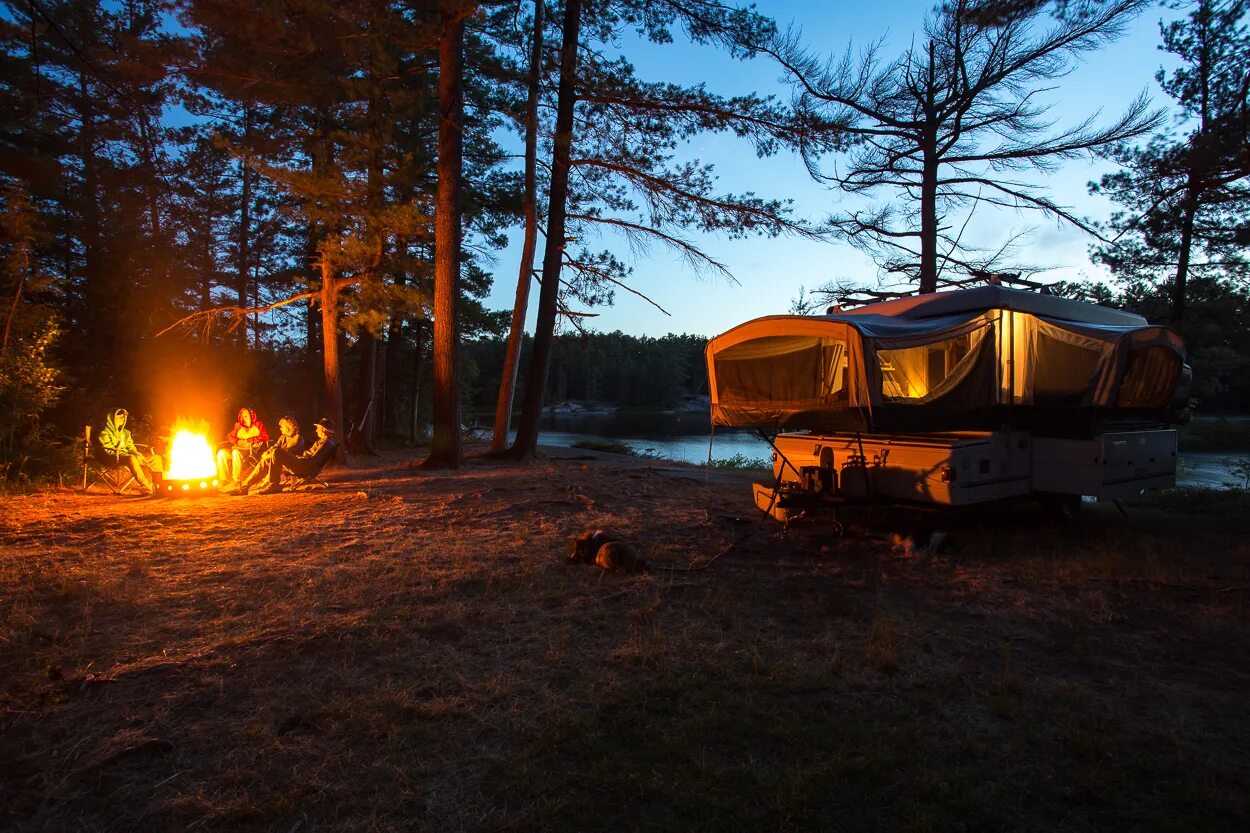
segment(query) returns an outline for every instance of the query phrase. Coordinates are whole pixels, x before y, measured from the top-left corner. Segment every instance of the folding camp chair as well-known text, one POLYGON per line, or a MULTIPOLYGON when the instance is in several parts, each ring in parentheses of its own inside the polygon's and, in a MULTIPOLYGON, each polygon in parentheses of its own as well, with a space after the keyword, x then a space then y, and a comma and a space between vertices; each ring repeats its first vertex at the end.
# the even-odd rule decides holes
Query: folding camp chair
POLYGON ((314 474, 303 477, 292 474, 287 475, 283 482, 284 489, 288 491, 308 491, 329 488, 329 483, 322 479, 319 472, 314 474))
POLYGON ((302 476, 289 472, 283 481, 284 488, 289 491, 305 491, 328 488, 330 484, 321 478, 321 473, 328 462, 335 457, 337 446, 333 444, 330 451, 326 453, 317 467, 312 473, 302 476))
MULTIPOLYGON (((247 474, 254 470, 260 462, 263 453, 267 447, 258 447, 242 453, 238 478, 231 478, 232 466, 229 456, 226 468, 225 480, 236 479, 240 482, 246 478, 247 474)), ((214 453, 214 461, 221 450, 226 449, 228 456, 233 448, 229 443, 220 443, 214 453)))
POLYGON ((114 495, 126 494, 133 487, 137 493, 141 491, 137 479, 126 464, 116 459, 110 460, 104 455, 96 456, 96 450, 92 445, 92 427, 88 424, 84 429, 83 450, 83 472, 82 491, 86 492, 97 483, 104 485, 114 495))

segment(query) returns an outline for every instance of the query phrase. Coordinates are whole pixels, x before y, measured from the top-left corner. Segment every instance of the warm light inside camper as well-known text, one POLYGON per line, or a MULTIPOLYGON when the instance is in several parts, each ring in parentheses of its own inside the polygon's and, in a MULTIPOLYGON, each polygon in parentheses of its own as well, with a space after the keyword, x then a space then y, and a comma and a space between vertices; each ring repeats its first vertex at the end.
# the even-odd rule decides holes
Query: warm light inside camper
POLYGON ((916 346, 896 349, 881 349, 877 351, 881 372, 883 395, 890 398, 911 399, 923 398, 940 389, 950 380, 956 380, 969 370, 977 355, 976 350, 988 328, 984 324, 976 329, 944 339, 916 346))

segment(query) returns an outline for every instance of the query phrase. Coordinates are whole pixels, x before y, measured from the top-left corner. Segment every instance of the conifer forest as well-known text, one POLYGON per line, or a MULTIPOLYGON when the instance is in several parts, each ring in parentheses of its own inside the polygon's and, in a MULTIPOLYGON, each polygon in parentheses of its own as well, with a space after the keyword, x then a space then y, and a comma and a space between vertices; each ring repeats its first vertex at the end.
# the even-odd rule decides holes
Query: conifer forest
MULTIPOLYGON (((710 276, 708 303, 752 276, 732 274, 701 244, 708 236, 776 238, 781 263, 788 237, 867 251, 880 271, 862 282, 928 292, 1000 272, 1027 276, 1033 252, 976 250, 960 237, 960 219, 978 206, 1006 206, 1088 231, 1093 279, 1058 283, 1048 290, 1137 311, 1184 333, 1195 374, 1195 408, 1210 414, 1249 409, 1250 73, 1245 0, 1184 0, 1159 33, 1159 50, 1171 56, 1154 92, 1120 112, 1083 113, 1069 130, 1031 96, 1120 34, 1126 22, 1161 8, 1143 0, 953 0, 917 10, 918 34, 900 55, 851 48, 839 58, 763 8, 700 0, 567 0, 563 2, 130 0, 13 0, 0 6, 0 305, 0 453, 10 474, 47 472, 49 451, 118 405, 158 425, 194 409, 224 423, 241 402, 359 427, 359 447, 429 440, 431 464, 458 465, 468 411, 517 431, 511 454, 532 455, 542 406, 566 397, 658 408, 707 391, 700 346, 715 332, 651 337, 597 331, 594 312, 637 289, 638 265, 625 252, 658 250, 681 257, 693 279, 710 276), (771 64, 789 92, 775 95, 639 76, 629 57, 634 43, 771 64), (796 206, 785 193, 728 193, 692 143, 709 134, 737 143, 745 157, 781 157, 828 189, 827 206, 796 206), (1118 206, 1109 220, 1082 218, 1018 176, 1093 157, 1120 168, 1089 186, 1118 206), (492 310, 484 302, 492 285, 516 287, 514 307, 492 310), (846 194, 876 197, 873 210, 839 209, 846 194), (520 257, 499 258, 509 240, 521 241, 520 257)), ((848 287, 816 273, 809 293, 757 314, 820 310, 848 287)))

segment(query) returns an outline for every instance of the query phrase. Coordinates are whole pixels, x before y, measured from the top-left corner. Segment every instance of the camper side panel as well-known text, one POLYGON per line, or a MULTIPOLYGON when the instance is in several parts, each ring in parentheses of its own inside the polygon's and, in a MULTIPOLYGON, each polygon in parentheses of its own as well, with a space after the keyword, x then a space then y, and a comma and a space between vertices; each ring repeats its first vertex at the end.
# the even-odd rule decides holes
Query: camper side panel
POLYGON ((1092 496, 1100 500, 1114 500, 1135 495, 1147 489, 1165 489, 1175 486, 1177 431, 1170 429, 1106 433, 1089 440, 1035 438, 1033 444, 1033 490, 1041 492, 1092 496))

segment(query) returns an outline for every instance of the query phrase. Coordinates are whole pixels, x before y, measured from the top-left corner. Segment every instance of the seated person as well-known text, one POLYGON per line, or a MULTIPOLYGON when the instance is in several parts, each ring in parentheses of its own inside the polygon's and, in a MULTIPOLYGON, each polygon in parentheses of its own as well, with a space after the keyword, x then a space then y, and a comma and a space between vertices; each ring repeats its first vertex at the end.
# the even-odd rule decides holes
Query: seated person
POLYGON ((217 450, 216 459, 219 479, 228 487, 242 479, 245 464, 268 444, 269 438, 266 427, 258 418, 255 411, 249 408, 240 408, 235 425, 228 435, 225 443, 217 450))
POLYGON ((154 491, 154 486, 148 472, 163 472, 163 462, 159 456, 152 454, 145 455, 139 451, 135 444, 130 431, 125 428, 129 413, 124 409, 118 408, 107 417, 105 428, 97 434, 100 445, 93 454, 101 462, 128 466, 145 493, 151 495, 154 491))
POLYGON ((317 440, 313 445, 299 455, 277 448, 263 455, 261 462, 246 482, 228 490, 228 494, 243 495, 251 486, 254 478, 263 482, 259 494, 271 494, 281 491, 281 474, 284 469, 297 476, 306 477, 317 474, 337 451, 334 422, 327 418, 322 418, 315 423, 317 440))
MULTIPOLYGON (((304 448, 303 441, 300 435, 298 424, 293 416, 285 413, 279 420, 280 434, 271 446, 260 457, 247 476, 240 481, 244 489, 260 479, 260 469, 273 454, 277 450, 282 450, 297 456, 304 448)), ((223 484, 222 491, 232 490, 234 484, 223 484)))

